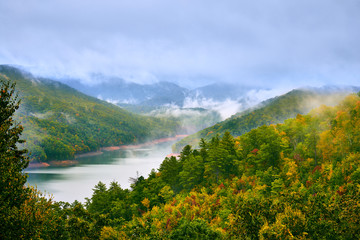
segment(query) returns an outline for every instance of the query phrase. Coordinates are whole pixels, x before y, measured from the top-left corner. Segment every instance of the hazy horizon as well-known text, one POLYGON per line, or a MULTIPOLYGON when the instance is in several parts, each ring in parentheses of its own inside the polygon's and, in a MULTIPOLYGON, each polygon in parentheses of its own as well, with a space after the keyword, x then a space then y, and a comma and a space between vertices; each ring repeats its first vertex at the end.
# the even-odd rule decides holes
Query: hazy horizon
POLYGON ((215 83, 223 83, 270 88, 294 88, 302 86, 345 85, 358 85, 360 72, 360 33, 358 29, 360 22, 360 2, 353 0, 346 1, 328 0, 311 1, 307 0, 286 1, 274 0, 270 1, 262 0, 254 2, 229 0, 225 2, 212 1, 184 1, 172 2, 161 0, 133 1, 68 1, 14 0, 0 2, 1 19, 0 63, 21 66, 35 75, 60 79, 69 78, 79 79, 88 84, 101 80, 94 78, 98 74, 143 84, 161 81, 169 81, 185 87, 193 88, 215 83))

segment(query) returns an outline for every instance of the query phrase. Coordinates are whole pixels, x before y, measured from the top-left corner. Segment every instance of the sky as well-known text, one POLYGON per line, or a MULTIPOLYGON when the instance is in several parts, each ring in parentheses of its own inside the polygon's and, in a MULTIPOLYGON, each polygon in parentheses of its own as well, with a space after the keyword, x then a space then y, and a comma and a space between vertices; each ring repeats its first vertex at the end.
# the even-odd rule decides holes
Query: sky
POLYGON ((195 87, 217 82, 235 83, 240 85, 268 87, 295 86, 319 86, 327 84, 360 85, 360 0, 354 0, 227 0, 88 0, 79 1, 67 0, 0 0, 0 64, 10 64, 24 67, 37 75, 61 78, 79 78, 86 82, 99 81, 92 78, 94 74, 113 76, 140 83, 150 83, 158 81, 172 81, 183 86, 195 87))

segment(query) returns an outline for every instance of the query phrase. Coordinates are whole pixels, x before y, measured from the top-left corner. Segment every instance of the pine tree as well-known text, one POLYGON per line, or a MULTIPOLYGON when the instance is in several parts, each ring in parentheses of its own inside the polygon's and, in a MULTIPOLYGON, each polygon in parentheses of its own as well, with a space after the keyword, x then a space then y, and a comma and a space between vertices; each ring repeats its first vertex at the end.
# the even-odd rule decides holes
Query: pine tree
POLYGON ((0 223, 0 239, 6 239, 5 233, 12 230, 13 224, 10 220, 11 212, 20 207, 28 198, 30 190, 24 186, 28 176, 22 171, 29 165, 29 159, 24 155, 28 150, 19 150, 17 144, 25 142, 19 138, 23 130, 23 127, 13 119, 14 112, 19 108, 20 100, 18 100, 18 96, 15 92, 15 83, 11 83, 9 79, 6 76, 0 75, 0 223))

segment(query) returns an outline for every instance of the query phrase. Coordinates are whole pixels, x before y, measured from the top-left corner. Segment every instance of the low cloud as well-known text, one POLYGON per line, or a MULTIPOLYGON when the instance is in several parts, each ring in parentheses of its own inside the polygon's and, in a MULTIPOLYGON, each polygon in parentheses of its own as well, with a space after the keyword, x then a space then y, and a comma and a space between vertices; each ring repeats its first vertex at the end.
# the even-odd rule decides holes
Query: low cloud
POLYGON ((218 122, 222 120, 219 114, 215 110, 211 109, 207 110, 191 109, 181 108, 176 105, 169 105, 162 107, 152 111, 146 115, 158 117, 171 117, 175 119, 180 123, 180 127, 178 130, 180 134, 191 134, 196 132, 200 130, 213 125, 218 122))
POLYGON ((247 92, 244 99, 245 99, 246 105, 250 107, 254 106, 268 99, 278 96, 283 95, 293 89, 289 88, 277 88, 275 89, 253 89, 247 92))
POLYGON ((240 111, 244 108, 242 103, 240 103, 236 100, 227 99, 224 101, 216 101, 212 99, 202 98, 201 99, 197 98, 191 98, 189 97, 184 100, 184 108, 199 108, 210 109, 216 111, 221 115, 221 119, 223 120, 240 111))
POLYGON ((227 98, 223 101, 218 101, 211 98, 202 98, 198 96, 192 97, 187 97, 184 101, 184 108, 202 108, 217 111, 221 116, 222 120, 224 120, 239 112, 246 110, 247 108, 255 106, 263 101, 273 97, 281 95, 287 92, 289 90, 284 88, 285 89, 252 89, 246 92, 236 99, 227 98))

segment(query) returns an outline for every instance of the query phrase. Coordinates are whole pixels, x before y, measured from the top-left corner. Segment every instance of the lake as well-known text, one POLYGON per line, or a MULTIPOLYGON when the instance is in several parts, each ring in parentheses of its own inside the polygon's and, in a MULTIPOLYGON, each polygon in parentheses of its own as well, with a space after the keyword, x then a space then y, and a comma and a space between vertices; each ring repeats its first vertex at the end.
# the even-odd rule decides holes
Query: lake
POLYGON ((174 142, 173 141, 155 145, 142 147, 131 149, 125 149, 113 151, 105 151, 101 155, 78 158, 79 164, 71 167, 52 167, 33 169, 28 169, 25 171, 29 174, 28 185, 36 186, 40 190, 48 194, 52 194, 54 200, 72 202, 76 200, 84 202, 86 197, 91 198, 94 186, 100 181, 104 183, 108 186, 110 182, 117 181, 122 188, 130 188, 130 183, 129 178, 134 178, 141 175, 146 178, 152 169, 158 169, 160 165, 165 158, 167 154, 171 153, 171 146, 174 142))

